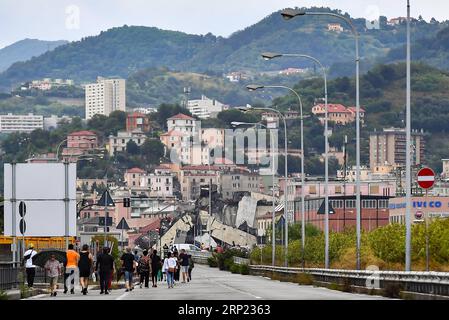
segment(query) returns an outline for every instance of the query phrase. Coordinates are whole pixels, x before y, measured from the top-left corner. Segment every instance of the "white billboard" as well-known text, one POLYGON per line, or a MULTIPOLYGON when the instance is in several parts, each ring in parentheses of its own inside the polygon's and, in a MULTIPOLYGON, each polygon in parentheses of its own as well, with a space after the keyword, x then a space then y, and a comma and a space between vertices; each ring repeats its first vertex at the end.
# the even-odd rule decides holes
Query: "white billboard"
POLYGON ((12 236, 13 234, 12 224, 13 220, 13 188, 15 189, 16 225, 15 236, 21 236, 19 225, 21 218, 19 214, 19 206, 20 202, 24 202, 26 206, 26 213, 24 218, 26 225, 25 236, 45 237, 48 236, 76 236, 76 164, 72 163, 68 165, 67 193, 68 205, 68 234, 66 234, 66 212, 64 199, 66 198, 66 178, 65 165, 62 163, 27 163, 27 164, 15 164, 15 183, 13 183, 13 165, 9 164, 4 164, 4 225, 5 235, 12 236))

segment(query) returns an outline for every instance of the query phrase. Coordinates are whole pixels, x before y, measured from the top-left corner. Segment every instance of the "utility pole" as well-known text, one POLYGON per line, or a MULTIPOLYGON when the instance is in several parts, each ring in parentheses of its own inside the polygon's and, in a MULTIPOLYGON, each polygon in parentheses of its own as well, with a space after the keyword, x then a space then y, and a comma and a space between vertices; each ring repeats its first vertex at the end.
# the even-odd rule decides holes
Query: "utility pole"
POLYGON ((406 210, 405 214, 406 228, 406 248, 405 267, 405 271, 411 271, 411 61, 410 28, 410 1, 408 0, 407 3, 407 58, 406 67, 407 71, 406 88, 406 210))
POLYGON ((344 170, 343 177, 344 175, 343 188, 343 193, 344 197, 343 198, 343 228, 345 228, 346 216, 346 189, 347 169, 347 147, 348 139, 347 135, 345 135, 343 147, 344 159, 344 170))

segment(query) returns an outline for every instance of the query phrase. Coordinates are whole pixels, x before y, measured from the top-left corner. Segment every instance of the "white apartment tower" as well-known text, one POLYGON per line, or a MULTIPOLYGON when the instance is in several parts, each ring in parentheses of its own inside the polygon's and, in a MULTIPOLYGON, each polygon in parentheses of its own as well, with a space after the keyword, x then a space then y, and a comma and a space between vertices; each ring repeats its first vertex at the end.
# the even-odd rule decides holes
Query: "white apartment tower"
POLYGON ((85 87, 85 97, 86 119, 89 120, 96 114, 101 114, 107 116, 112 112, 117 110, 124 111, 126 110, 126 80, 122 79, 106 79, 98 76, 97 82, 92 84, 87 84, 85 87))

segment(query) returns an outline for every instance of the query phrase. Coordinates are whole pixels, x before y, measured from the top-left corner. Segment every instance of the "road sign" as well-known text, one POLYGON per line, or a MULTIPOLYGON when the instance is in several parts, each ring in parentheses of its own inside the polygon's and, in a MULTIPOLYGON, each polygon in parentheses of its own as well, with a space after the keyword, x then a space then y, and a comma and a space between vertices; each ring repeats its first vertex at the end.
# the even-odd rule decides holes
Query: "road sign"
POLYGON ((22 200, 19 204, 19 213, 22 218, 26 215, 26 205, 22 200))
POLYGON ((22 235, 24 235, 26 231, 26 223, 24 219, 21 219, 19 223, 19 229, 22 235))
POLYGON ((415 214, 415 218, 418 220, 422 219, 424 214, 423 213, 422 211, 417 211, 415 214))
POLYGON ((423 168, 418 172, 417 181, 419 186, 424 189, 428 189, 432 188, 435 182, 435 174, 433 170, 429 168, 423 168))
POLYGON ((105 190, 97 204, 98 206, 109 207, 109 206, 114 207, 115 205, 115 204, 108 190, 105 190))
POLYGON ((116 229, 123 230, 129 230, 130 228, 125 219, 126 218, 122 218, 118 225, 117 225, 116 229))
MULTIPOLYGON (((105 226, 105 217, 99 217, 99 226, 105 226)), ((106 226, 112 226, 112 217, 107 217, 106 224, 106 226)))
MULTIPOLYGON (((325 202, 323 199, 323 201, 317 213, 317 214, 322 215, 326 214, 325 213, 325 202)), ((331 214, 335 214, 335 210, 333 208, 330 202, 329 201, 328 208, 329 212, 327 213, 331 214)))

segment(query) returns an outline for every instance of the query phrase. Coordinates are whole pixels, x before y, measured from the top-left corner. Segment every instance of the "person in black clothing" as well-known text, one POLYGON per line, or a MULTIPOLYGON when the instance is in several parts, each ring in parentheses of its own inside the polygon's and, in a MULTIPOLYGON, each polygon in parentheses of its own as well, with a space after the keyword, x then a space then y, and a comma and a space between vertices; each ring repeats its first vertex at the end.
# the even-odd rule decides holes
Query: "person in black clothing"
POLYGON ((126 253, 123 254, 121 258, 122 262, 122 267, 124 271, 125 277, 126 292, 134 290, 133 285, 133 276, 135 268, 136 263, 134 255, 131 252, 131 248, 127 247, 129 248, 126 248, 126 253))
POLYGON ((189 282, 192 280, 192 276, 191 278, 192 271, 194 267, 194 263, 193 259, 191 255, 188 255, 189 259, 188 276, 188 282, 189 282))
POLYGON ((161 267, 161 259, 157 254, 157 250, 154 250, 152 255, 151 256, 151 271, 152 283, 153 283, 152 287, 157 287, 157 276, 159 271, 161 267))
POLYGON ((164 244, 163 249, 163 256, 164 260, 166 258, 168 258, 169 254, 170 251, 168 246, 166 245, 168 244, 164 244))
POLYGON ((180 278, 180 261, 178 255, 178 251, 174 249, 173 256, 176 260, 177 261, 177 265, 176 270, 174 274, 174 281, 179 282, 180 278))
POLYGON ((100 283, 100 290, 101 288, 100 294, 109 294, 108 290, 109 280, 112 275, 114 268, 114 261, 113 257, 109 253, 109 248, 103 248, 103 252, 98 255, 97 258, 95 271, 99 271, 100 283))
POLYGON ((87 294, 88 286, 88 280, 91 274, 92 266, 93 262, 93 258, 90 252, 89 251, 89 246, 86 244, 84 244, 80 253, 80 259, 78 263, 78 265, 80 276, 80 282, 82 289, 83 296, 87 294))

